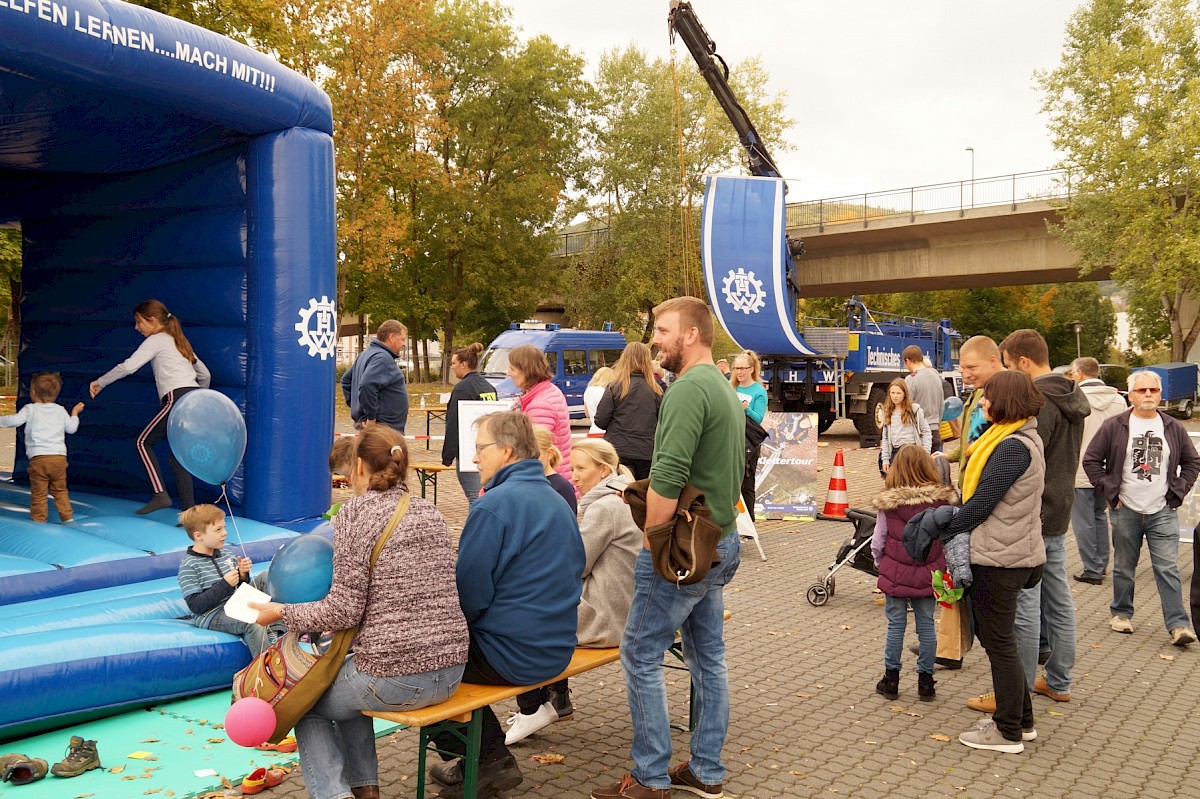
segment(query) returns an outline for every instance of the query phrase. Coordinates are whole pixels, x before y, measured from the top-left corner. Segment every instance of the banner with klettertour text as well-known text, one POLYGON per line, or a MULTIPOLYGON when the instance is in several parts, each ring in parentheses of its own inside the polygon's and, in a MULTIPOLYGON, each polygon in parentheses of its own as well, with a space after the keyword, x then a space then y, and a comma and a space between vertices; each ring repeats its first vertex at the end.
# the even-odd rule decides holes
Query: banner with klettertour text
POLYGON ((817 415, 813 413, 766 412, 762 424, 768 435, 761 448, 756 471, 756 515, 770 519, 811 521, 816 518, 818 485, 817 460, 817 415))

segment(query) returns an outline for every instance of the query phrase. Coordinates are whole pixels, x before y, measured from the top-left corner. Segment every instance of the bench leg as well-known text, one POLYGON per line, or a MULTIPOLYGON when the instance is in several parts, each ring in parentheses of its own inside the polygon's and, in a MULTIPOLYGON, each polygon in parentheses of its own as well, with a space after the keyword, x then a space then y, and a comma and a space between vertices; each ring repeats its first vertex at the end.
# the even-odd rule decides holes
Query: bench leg
POLYGON ((464 799, 477 799, 480 751, 483 709, 477 709, 472 712, 471 719, 467 726, 466 754, 463 763, 464 785, 464 799))
POLYGON ((479 760, 481 749, 481 738, 483 709, 473 711, 469 722, 442 721, 419 729, 419 739, 420 747, 418 757, 417 798, 424 799, 425 794, 427 754, 430 749, 441 752, 436 745, 435 736, 443 732, 449 732, 463 742, 466 753, 462 760, 464 799, 476 799, 478 790, 479 760))

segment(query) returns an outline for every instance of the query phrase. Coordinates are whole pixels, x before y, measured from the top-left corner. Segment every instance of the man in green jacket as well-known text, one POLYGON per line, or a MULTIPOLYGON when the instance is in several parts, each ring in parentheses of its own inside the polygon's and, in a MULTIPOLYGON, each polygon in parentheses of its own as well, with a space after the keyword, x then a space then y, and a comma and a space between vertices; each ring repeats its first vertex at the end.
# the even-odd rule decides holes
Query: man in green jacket
POLYGON ((723 586, 732 578, 740 562, 736 504, 744 471, 745 414, 729 381, 720 373, 712 358, 713 320, 707 305, 695 297, 669 299, 655 308, 654 344, 659 350, 663 367, 677 375, 661 402, 647 497, 646 528, 673 520, 683 487, 689 484, 703 492, 713 520, 725 532, 716 549, 720 560, 701 581, 682 588, 660 577, 653 567, 647 538, 634 566, 634 594, 621 646, 621 659, 627 686, 633 733, 631 753, 635 765, 618 784, 593 789, 592 799, 669 799, 673 787, 703 796, 722 796, 725 768, 720 759, 729 721, 729 697, 723 635, 723 586), (696 726, 691 738, 691 760, 671 766, 671 731, 660 661, 679 630, 696 690, 696 726))

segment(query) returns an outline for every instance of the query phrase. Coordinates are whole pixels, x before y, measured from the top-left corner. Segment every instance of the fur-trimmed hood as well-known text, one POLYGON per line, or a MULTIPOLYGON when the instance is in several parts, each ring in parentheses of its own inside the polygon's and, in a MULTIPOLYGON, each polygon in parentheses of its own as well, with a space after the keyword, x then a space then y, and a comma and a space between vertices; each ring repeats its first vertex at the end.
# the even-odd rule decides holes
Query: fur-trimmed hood
POLYGON ((873 499, 871 505, 876 511, 883 511, 892 510, 905 505, 916 505, 931 504, 939 501, 943 501, 953 505, 959 504, 959 495, 957 491, 950 487, 939 485, 928 485, 916 487, 898 487, 884 490, 873 499))

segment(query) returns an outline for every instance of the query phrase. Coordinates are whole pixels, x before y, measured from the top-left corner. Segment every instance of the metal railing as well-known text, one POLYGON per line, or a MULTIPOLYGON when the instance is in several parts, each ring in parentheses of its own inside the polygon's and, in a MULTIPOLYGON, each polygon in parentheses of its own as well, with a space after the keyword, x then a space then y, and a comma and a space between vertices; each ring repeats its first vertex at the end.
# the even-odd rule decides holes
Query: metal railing
POLYGON ((1069 174, 1064 170, 1044 170, 1023 173, 860 194, 786 204, 786 224, 788 228, 803 227, 817 227, 822 230, 826 224, 860 223, 867 228, 871 222, 902 217, 914 223, 919 215, 957 210, 962 217, 973 208, 1008 206, 1015 210, 1017 203, 1070 197, 1069 174))
MULTIPOLYGON (((1018 203, 1071 197, 1070 175, 1066 170, 1054 169, 936 184, 791 203, 786 204, 786 224, 787 228, 816 227, 823 231, 827 224, 861 223, 863 227, 882 220, 906 217, 914 223, 920 215, 957 210, 962 217, 975 208, 1007 206, 1015 210, 1018 203)), ((560 242, 551 255, 563 257, 592 251, 600 241, 607 240, 608 231, 608 227, 560 234, 560 242)))

